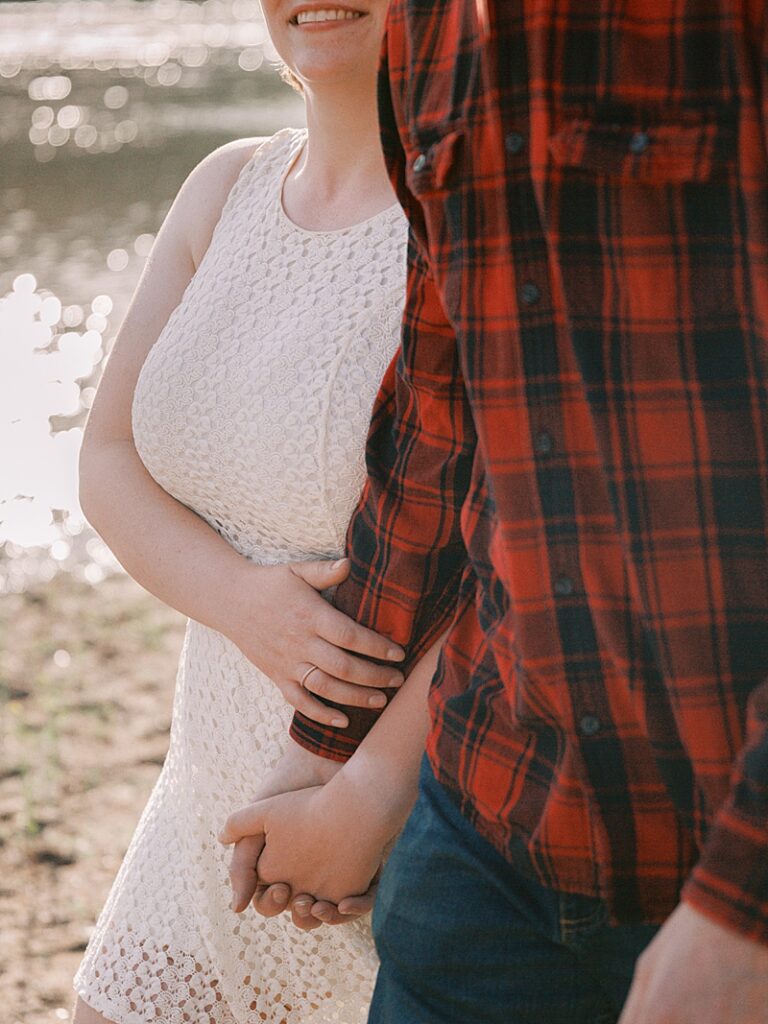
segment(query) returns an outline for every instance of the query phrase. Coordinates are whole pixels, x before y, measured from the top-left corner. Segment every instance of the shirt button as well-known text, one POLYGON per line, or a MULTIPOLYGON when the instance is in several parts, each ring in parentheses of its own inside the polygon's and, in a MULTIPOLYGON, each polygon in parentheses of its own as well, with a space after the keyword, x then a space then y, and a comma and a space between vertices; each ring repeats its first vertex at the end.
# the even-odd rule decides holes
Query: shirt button
POLYGON ((421 171, 426 167, 427 163, 427 157, 425 153, 421 153, 414 159, 413 166, 413 171, 417 173, 421 171))
POLYGON ((562 575, 555 580, 554 589, 556 595, 565 597, 570 596, 574 593, 575 587, 573 579, 567 575, 562 575))
POLYGON ((524 149, 525 143, 525 139, 523 135, 514 131, 507 134, 505 138, 505 147, 508 153, 515 155, 519 154, 524 149))
POLYGON ((535 450, 537 454, 544 455, 550 454, 554 448, 554 440, 551 434, 546 431, 542 431, 536 434, 534 442, 535 450))
POLYGON ((532 305, 539 301, 541 294, 539 287, 534 282, 527 282, 522 286, 520 294, 523 302, 527 305, 532 305))
POLYGON ((595 715, 585 715, 580 719, 579 726, 580 733, 585 736, 595 736, 601 727, 601 722, 595 715))
POLYGON ((646 150, 650 144, 650 139, 648 134, 642 131, 638 131, 633 134, 630 140, 629 145, 630 152, 636 155, 639 155, 646 151, 646 150))

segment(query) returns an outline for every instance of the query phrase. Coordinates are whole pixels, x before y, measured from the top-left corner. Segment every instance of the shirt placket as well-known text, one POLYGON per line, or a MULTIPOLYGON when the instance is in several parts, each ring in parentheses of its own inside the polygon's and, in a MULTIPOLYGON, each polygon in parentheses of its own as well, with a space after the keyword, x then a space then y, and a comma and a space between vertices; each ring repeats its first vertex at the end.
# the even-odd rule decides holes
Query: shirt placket
POLYGON ((519 79, 514 89, 515 105, 504 113, 504 144, 508 186, 507 196, 521 352, 530 427, 531 472, 535 478, 546 547, 544 563, 550 567, 549 589, 563 658, 564 685, 568 686, 574 727, 586 762, 592 761, 593 745, 607 725, 597 638, 580 568, 579 537, 574 476, 566 451, 562 409, 562 339, 558 338, 550 265, 551 258, 530 169, 530 128, 527 118, 527 97, 522 101, 523 87, 519 79))

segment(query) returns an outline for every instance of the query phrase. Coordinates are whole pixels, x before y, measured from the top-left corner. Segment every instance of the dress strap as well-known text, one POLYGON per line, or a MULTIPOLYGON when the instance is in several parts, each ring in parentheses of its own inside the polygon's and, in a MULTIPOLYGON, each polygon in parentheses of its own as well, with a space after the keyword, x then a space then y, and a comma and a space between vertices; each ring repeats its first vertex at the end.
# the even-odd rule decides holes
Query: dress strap
POLYGON ((284 128, 258 144, 250 157, 243 165, 229 193, 222 209, 220 222, 227 220, 241 201, 251 202, 253 198, 251 190, 253 180, 257 175, 259 180, 258 189, 264 200, 272 196, 274 190, 280 187, 284 170, 302 144, 306 136, 305 129, 284 128))

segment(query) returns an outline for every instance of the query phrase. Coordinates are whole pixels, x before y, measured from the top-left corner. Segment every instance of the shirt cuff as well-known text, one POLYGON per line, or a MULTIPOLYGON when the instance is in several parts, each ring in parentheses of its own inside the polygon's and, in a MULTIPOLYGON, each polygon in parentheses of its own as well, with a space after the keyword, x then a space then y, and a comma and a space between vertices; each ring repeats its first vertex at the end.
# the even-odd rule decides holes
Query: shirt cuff
POLYGON ((727 807, 718 816, 714 827, 707 841, 702 858, 694 869, 682 892, 683 900, 706 916, 752 940, 768 945, 768 825, 747 821, 727 807))
MULTIPOLYGON (((341 762, 349 760, 367 733, 373 725, 383 709, 372 711, 345 706, 341 709, 349 720, 349 726, 344 729, 336 728, 322 724, 308 718, 299 712, 295 712, 289 731, 290 737, 298 744, 310 752, 326 759, 341 762)), ((383 690, 389 699, 397 690, 383 690)), ((331 707, 342 707, 329 701, 323 701, 331 707)))

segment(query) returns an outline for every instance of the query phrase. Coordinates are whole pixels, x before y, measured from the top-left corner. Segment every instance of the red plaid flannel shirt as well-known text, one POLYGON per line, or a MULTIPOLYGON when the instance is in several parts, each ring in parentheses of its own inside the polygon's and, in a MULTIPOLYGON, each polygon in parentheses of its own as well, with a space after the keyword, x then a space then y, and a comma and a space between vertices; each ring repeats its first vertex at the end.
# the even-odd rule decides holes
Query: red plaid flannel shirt
MULTIPOLYGON (((768 128, 768 51, 764 0, 588 0, 393 0, 379 95, 385 155, 413 229, 402 353, 381 387, 368 444, 369 481, 348 535, 354 573, 335 595, 338 606, 407 646, 411 662, 453 621, 431 695, 432 729, 427 748, 435 772, 479 831, 507 855, 522 837, 542 883, 606 900, 614 921, 663 920, 681 898, 758 940, 768 941, 768 128)), ((345 759, 373 720, 354 712, 352 727, 338 732, 297 717, 291 730, 298 741, 326 757, 345 759)))

